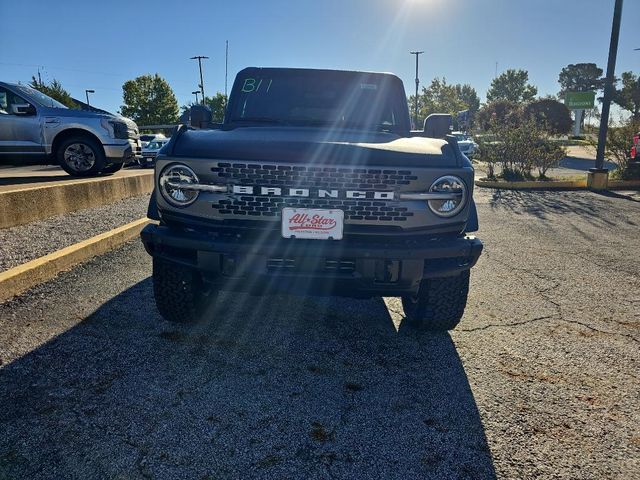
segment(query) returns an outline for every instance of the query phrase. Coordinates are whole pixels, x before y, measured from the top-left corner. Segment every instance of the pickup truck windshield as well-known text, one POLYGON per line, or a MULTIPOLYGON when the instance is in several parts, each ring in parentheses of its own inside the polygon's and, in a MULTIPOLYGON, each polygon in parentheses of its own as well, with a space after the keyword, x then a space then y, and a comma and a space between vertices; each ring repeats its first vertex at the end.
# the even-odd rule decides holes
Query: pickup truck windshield
POLYGON ((265 125, 322 126, 381 131, 397 131, 406 128, 406 122, 402 120, 407 114, 397 100, 398 88, 392 77, 374 74, 342 73, 319 71, 311 73, 282 70, 258 69, 239 76, 234 85, 233 97, 227 116, 226 124, 265 125))
POLYGON ((39 105, 47 107, 68 109, 69 108, 56 100, 32 88, 22 85, 16 87, 20 93, 31 97, 33 101, 37 102, 39 105))

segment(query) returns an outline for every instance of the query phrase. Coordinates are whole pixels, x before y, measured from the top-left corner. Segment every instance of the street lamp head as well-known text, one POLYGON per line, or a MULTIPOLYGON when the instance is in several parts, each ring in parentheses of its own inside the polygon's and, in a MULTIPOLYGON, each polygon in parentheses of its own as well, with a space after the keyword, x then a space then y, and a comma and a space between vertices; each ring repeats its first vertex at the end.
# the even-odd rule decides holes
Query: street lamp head
POLYGON ((192 94, 199 94, 200 93, 199 89, 198 91, 192 91, 192 94))
POLYGON ((425 52, 423 51, 410 51, 410 54, 415 55, 423 54, 425 52))
POLYGON ((86 91, 86 93, 95 93, 95 90, 89 89, 88 89, 84 91, 86 91))
POLYGON ((193 60, 202 59, 209 59, 209 57, 207 56, 193 56, 195 57, 190 57, 190 59, 195 59, 193 60))

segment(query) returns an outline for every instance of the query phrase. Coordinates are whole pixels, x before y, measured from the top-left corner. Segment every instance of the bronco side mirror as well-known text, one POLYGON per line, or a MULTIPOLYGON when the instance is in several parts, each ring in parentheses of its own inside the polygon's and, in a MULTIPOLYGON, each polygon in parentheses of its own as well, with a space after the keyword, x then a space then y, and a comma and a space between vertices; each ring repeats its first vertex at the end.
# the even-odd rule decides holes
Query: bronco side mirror
POLYGON ((452 116, 449 114, 432 114, 427 117, 424 122, 424 128, 423 133, 425 137, 436 138, 443 138, 450 133, 452 122, 452 116))
POLYGON ((190 109, 190 123, 191 127, 198 128, 209 128, 212 121, 212 112, 210 108, 204 105, 193 105, 190 109))

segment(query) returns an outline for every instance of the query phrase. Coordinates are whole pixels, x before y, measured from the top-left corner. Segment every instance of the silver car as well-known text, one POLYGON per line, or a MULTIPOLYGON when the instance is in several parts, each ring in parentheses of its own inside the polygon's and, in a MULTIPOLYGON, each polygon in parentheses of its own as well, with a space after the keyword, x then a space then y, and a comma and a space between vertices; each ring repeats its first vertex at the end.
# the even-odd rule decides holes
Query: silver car
POLYGON ((25 85, 0 82, 0 159, 18 156, 22 158, 44 159, 48 162, 59 164, 68 174, 75 176, 90 176, 105 173, 112 173, 120 169, 126 161, 139 156, 141 150, 137 125, 132 120, 106 112, 70 109, 45 94, 25 85))
POLYGON ((150 141, 147 145, 142 148, 141 158, 139 160, 139 165, 143 168, 147 166, 153 166, 155 162, 156 157, 161 148, 169 142, 169 138, 157 138, 154 140, 150 141))

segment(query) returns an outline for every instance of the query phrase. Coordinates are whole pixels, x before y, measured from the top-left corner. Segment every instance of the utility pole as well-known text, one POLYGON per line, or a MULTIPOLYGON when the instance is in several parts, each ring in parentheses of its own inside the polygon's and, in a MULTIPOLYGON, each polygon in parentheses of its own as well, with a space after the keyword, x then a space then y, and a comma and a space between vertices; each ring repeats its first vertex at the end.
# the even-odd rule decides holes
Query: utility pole
POLYGON ((424 53, 424 51, 411 51, 410 54, 415 55, 416 59, 415 76, 415 87, 414 110, 414 128, 418 130, 418 100, 419 80, 418 76, 419 60, 419 55, 424 53))
POLYGON ((90 89, 86 89, 88 90, 85 90, 86 98, 86 102, 89 107, 90 107, 89 98, 89 93, 95 93, 95 90, 90 89))
POLYGON ((202 99, 202 103, 204 106, 205 97, 204 84, 203 80, 202 65, 201 61, 204 59, 209 59, 209 57, 205 56, 195 56, 190 58, 190 59, 195 60, 197 59, 198 61, 200 77, 200 88, 202 99))
POLYGON ((604 168, 604 157, 607 134, 611 100, 613 95, 615 75, 615 69, 620 28, 623 0, 615 0, 614 11, 606 76, 605 83, 597 150, 595 162, 595 168, 589 170, 590 187, 594 189, 605 189, 607 186, 608 174, 608 170, 604 168))
POLYGON ((198 104, 199 103, 198 94, 201 92, 197 90, 195 91, 193 91, 192 94, 194 94, 196 98, 196 104, 198 104))
POLYGON ((498 63, 496 60, 495 64, 495 68, 494 79, 497 78, 498 63))
POLYGON ((225 99, 227 96, 227 89, 228 69, 228 45, 229 43, 227 39, 226 41, 225 60, 225 91, 224 89, 225 99))

